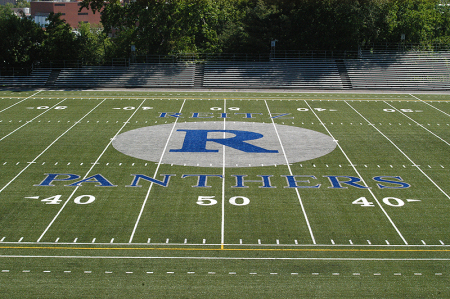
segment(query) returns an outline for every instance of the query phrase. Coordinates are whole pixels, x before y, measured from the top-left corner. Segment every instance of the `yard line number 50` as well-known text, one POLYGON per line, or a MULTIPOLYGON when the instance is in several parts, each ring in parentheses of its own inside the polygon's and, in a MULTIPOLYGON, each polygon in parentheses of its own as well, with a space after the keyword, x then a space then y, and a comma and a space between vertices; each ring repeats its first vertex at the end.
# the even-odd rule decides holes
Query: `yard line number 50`
MULTIPOLYGON (((217 200, 213 198, 215 198, 215 196, 198 196, 197 202, 195 202, 199 205, 204 206, 211 206, 217 204, 217 200)), ((250 201, 247 197, 241 196, 234 196, 229 199, 229 203, 236 206, 243 206, 247 205, 251 202, 250 201)))

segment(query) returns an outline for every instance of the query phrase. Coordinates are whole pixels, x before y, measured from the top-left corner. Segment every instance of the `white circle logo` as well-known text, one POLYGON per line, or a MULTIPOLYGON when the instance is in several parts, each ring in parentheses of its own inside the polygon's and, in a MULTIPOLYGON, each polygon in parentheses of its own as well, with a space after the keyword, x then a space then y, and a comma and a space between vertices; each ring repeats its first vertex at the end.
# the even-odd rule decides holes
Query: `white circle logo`
POLYGON ((277 165, 305 161, 320 157, 335 150, 336 144, 330 136, 312 130, 286 125, 246 122, 187 122, 182 123, 158 125, 140 128, 120 134, 112 142, 113 147, 124 154, 140 159, 167 164, 206 167, 251 167, 277 165))

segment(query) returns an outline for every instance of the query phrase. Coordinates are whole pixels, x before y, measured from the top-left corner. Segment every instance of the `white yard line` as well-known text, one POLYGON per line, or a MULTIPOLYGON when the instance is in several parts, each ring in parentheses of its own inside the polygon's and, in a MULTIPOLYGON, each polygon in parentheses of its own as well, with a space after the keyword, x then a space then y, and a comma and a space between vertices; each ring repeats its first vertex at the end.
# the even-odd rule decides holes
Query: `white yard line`
MULTIPOLYGON (((326 126, 318 116, 311 106, 310 106, 306 100, 304 100, 305 102, 308 106, 310 110, 314 114, 321 124, 332 138, 334 139, 337 145, 351 166, 362 182, 366 187, 368 186, 367 184, 354 165, 342 148, 339 143, 326 126)), ((408 244, 406 240, 401 233, 393 221, 383 207, 376 196, 375 195, 370 188, 365 189, 368 190, 371 195, 376 202, 379 207, 393 227, 399 236, 406 245, 408 244)), ((347 102, 346 103, 349 105, 347 102)))
POLYGON ((411 96, 415 98, 423 103, 424 103, 435 109, 444 114, 448 116, 450 116, 450 114, 447 113, 437 108, 423 100, 411 94, 408 94, 411 96))
MULTIPOLYGON (((140 108, 146 100, 144 99, 137 109, 136 109, 124 124, 109 142, 101 153, 96 160, 92 165, 83 178, 83 179, 87 178, 89 174, 92 170, 109 147, 115 138, 123 129, 129 122, 130 120, 140 108)), ((52 220, 38 239, 37 242, 40 242, 41 240, 56 220, 60 214, 61 214, 65 207, 72 198, 80 186, 77 186, 64 203, 60 209, 52 220)), ((91 112, 95 109, 102 103, 107 99, 104 99, 101 103, 96 106, 91 112)))
MULTIPOLYGON (((221 247, 223 248, 225 241, 225 180, 226 160, 226 154, 225 156, 226 147, 227 146, 223 145, 223 157, 222 178, 222 197, 221 218, 221 247)), ((226 118, 224 118, 223 126, 223 130, 226 130, 226 118)), ((224 113, 226 113, 227 112, 226 107, 226 99, 224 99, 224 113)), ((226 135, 225 131, 223 135, 223 136, 225 140, 226 135)))
MULTIPOLYGON (((297 197, 300 205, 311 237, 313 244, 316 244, 316 241, 305 209, 300 193, 297 188, 293 189, 296 191, 297 197)), ((275 123, 273 118, 271 118, 272 123, 275 131, 282 150, 289 172, 290 175, 293 175, 285 150, 280 137, 275 123)), ((271 113, 270 109, 266 100, 264 100, 267 109, 270 117, 271 113)))
POLYGON ((49 145, 38 155, 30 162, 28 162, 28 165, 21 170, 18 174, 1 189, 0 188, 0 193, 6 188, 26 170, 30 165, 34 164, 37 159, 41 156, 54 144, 75 126, 87 116, 101 104, 104 102, 102 101, 79 120, 76 122, 68 129, 58 137, 49 145))
POLYGON ((39 91, 28 97, 8 107, 0 111, 0 113, 5 111, 6 110, 7 110, 20 103, 36 95, 42 91, 43 90, 39 90, 39 91))
POLYGON ((9 136, 23 127, 27 125, 33 121, 49 111, 50 111, 55 107, 67 99, 66 97, 65 99, 64 99, 53 106, 47 109, 43 112, 32 119, 28 121, 26 121, 26 123, 19 127, 14 130, 0 139, 0 141, 1 141, 9 136))
POLYGON ((417 168, 429 181, 449 199, 450 199, 450 196, 439 186, 418 166, 411 158, 407 155, 390 139, 384 134, 373 124, 360 113, 346 101, 344 102, 348 105, 370 125, 376 130, 394 146, 397 150, 411 162, 413 166, 417 168))
MULTIPOLYGON (((134 236, 138 226, 150 194, 153 186, 153 182, 151 182, 148 190, 143 203, 136 221, 129 240, 129 243, 132 243, 134 236)), ((174 124, 168 137, 160 158, 153 176, 155 179, 156 177, 161 164, 169 142, 174 130, 178 120, 178 118, 176 118, 174 124)), ((185 98, 181 106, 179 113, 181 113, 182 110, 186 101, 186 99, 185 98)))
POLYGON ((440 137, 428 129, 424 126, 402 112, 396 108, 385 101, 383 101, 383 102, 391 107, 401 114, 409 119, 425 130, 433 135, 445 143, 449 146, 450 146, 450 143, 440 137))

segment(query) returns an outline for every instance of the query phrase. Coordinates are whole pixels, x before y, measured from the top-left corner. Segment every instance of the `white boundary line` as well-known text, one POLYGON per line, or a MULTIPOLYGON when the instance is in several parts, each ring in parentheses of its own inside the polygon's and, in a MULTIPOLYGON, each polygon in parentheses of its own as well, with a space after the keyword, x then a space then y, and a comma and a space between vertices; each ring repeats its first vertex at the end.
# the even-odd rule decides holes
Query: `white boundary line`
MULTIPOLYGON (((223 152, 223 157, 222 178, 222 192, 221 223, 221 244, 222 248, 223 248, 225 241, 225 182, 226 162, 226 155, 225 150, 226 152, 226 147, 224 144, 222 148, 223 152)), ((227 112, 226 107, 226 99, 224 99, 224 113, 226 113, 227 112)), ((223 127, 224 130, 226 130, 226 118, 224 118, 223 127)), ((223 136, 225 140, 226 135, 225 131, 223 135, 223 136)))
MULTIPOLYGON (((310 110, 314 114, 321 124, 332 138, 333 138, 339 148, 355 172, 361 180, 364 185, 369 186, 367 184, 347 155, 342 148, 339 143, 331 133, 309 104, 308 104, 306 100, 304 100, 305 102, 308 106, 310 110)), ((406 245, 408 245, 407 241, 406 240, 401 233, 393 221, 383 207, 375 195, 370 188, 367 188, 367 189, 373 198, 377 203, 377 204, 389 221, 397 233, 406 245)))
POLYGON ((424 103, 435 109, 444 114, 448 116, 450 116, 450 114, 447 113, 437 108, 423 100, 411 94, 408 94, 411 96, 415 98, 423 103, 424 103))
POLYGON ((150 259, 161 260, 165 259, 172 260, 180 259, 189 260, 306 260, 329 261, 450 261, 450 258, 325 258, 327 257, 322 258, 294 257, 260 257, 262 258, 254 257, 201 257, 179 256, 59 256, 55 255, 51 256, 37 255, 0 255, 0 258, 45 258, 68 259, 138 259, 150 259))
MULTIPOLYGON (((151 182, 148 190, 138 216, 131 234, 129 241, 129 243, 132 243, 134 236, 141 218, 145 207, 147 202, 153 186, 153 182, 151 182)), ((176 125, 178 121, 178 117, 177 116, 174 123, 163 150, 155 171, 153 177, 156 177, 157 174, 161 164, 169 142, 174 130, 176 125)), ((184 100, 179 111, 180 114, 182 110, 186 101, 186 99, 184 99, 184 100)))
POLYGON ((64 99, 53 106, 47 109, 43 112, 30 120, 26 121, 26 123, 19 127, 14 130, 0 139, 0 141, 1 141, 12 134, 17 131, 23 127, 27 125, 31 122, 49 111, 50 111, 55 107, 67 99, 66 97, 65 99, 64 99))
MULTIPOLYGON (((113 141, 114 139, 123 129, 129 122, 130 120, 134 115, 140 108, 146 100, 144 99, 140 105, 139 105, 128 119, 109 142, 93 164, 92 165, 83 178, 83 179, 87 177, 92 170, 109 147, 113 141)), ((56 220, 63 210, 68 203, 76 192, 78 190, 79 186, 77 186, 65 202, 52 220, 38 239, 37 242, 41 242, 40 241, 44 236, 56 220)), ((95 107, 92 111, 95 109, 107 99, 104 99, 100 104, 95 107)))
POLYGON ((446 141, 431 131, 421 124, 416 121, 399 110, 395 107, 391 105, 385 101, 383 101, 383 102, 391 107, 401 114, 409 119, 425 130, 433 135, 445 143, 449 146, 450 146, 450 143, 446 141))
POLYGON ((39 91, 28 97, 8 107, 0 111, 0 113, 11 108, 12 107, 30 98, 36 95, 42 91, 43 90, 39 90, 39 91))
MULTIPOLYGON (((335 249, 344 248, 367 248, 371 249, 376 248, 385 248, 395 250, 392 248, 444 248, 445 251, 450 251, 446 248, 450 248, 450 244, 429 244, 425 245, 417 244, 389 244, 384 243, 376 244, 294 244, 277 244, 275 243, 271 244, 247 243, 243 244, 235 243, 227 243, 223 244, 219 243, 164 243, 121 243, 101 242, 97 243, 87 242, 32 242, 16 241, 12 242, 8 241, 0 242, 0 248, 4 247, 7 245, 38 245, 71 246, 71 248, 76 249, 82 246, 88 245, 93 249, 105 250, 105 247, 92 247, 93 246, 104 246, 117 248, 117 246, 128 246, 121 249, 128 250, 135 248, 129 246, 143 246, 147 249, 158 249, 165 250, 168 248, 176 248, 173 246, 182 246, 177 249, 184 250, 186 246, 190 247, 197 246, 202 247, 201 250, 218 250, 217 246, 230 246, 230 251, 234 251, 245 250, 249 251, 253 250, 257 251, 265 248, 269 248, 269 251, 275 248, 287 248, 285 251, 293 250, 294 251, 300 248, 312 248, 310 249, 321 248, 335 249), (158 246, 158 248, 152 247, 153 246, 158 246)), ((17 247, 18 250, 23 247, 17 247)))
POLYGON ((411 162, 413 166, 417 168, 428 180, 432 183, 450 200, 450 196, 433 181, 419 166, 394 143, 383 133, 373 124, 360 113, 352 106, 346 101, 344 102, 355 111, 362 118, 371 126, 376 130, 385 138, 402 154, 411 162))
MULTIPOLYGON (((296 187, 295 189, 294 189, 296 192, 306 223, 309 231, 313 244, 316 244, 316 241, 307 215, 305 209, 304 205, 301 198, 300 193, 296 187)), ((275 131, 282 150, 290 175, 293 175, 286 153, 280 137, 275 123, 273 118, 271 118, 272 123, 275 131)), ((271 117, 271 113, 270 109, 266 100, 264 100, 267 109, 269 114, 269 117, 271 117)))
POLYGON ((30 162, 28 162, 28 165, 24 168, 10 181, 1 189, 0 188, 0 193, 6 188, 18 177, 31 165, 41 156, 55 143, 63 136, 68 132, 81 121, 87 116, 101 104, 106 100, 107 99, 105 99, 91 110, 79 120, 76 122, 69 128, 63 133, 58 137, 49 145, 38 155, 30 162))

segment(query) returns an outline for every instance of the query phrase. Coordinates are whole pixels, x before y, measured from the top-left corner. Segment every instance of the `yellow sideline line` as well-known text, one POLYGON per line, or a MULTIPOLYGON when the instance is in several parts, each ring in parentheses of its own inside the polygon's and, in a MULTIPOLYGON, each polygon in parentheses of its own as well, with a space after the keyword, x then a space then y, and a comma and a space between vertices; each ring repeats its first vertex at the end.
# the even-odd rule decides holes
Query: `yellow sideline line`
POLYGON ((129 247, 62 247, 40 246, 0 246, 0 249, 30 249, 65 250, 150 250, 173 251, 245 251, 265 251, 272 252, 276 251, 285 252, 450 252, 450 249, 341 249, 319 248, 266 248, 262 249, 252 248, 221 248, 197 248, 172 248, 142 247, 131 248, 129 247))

